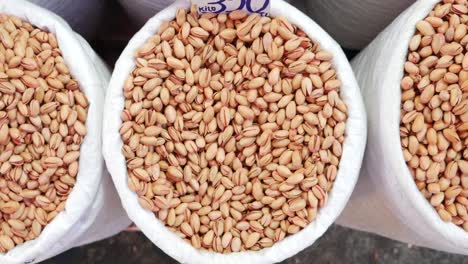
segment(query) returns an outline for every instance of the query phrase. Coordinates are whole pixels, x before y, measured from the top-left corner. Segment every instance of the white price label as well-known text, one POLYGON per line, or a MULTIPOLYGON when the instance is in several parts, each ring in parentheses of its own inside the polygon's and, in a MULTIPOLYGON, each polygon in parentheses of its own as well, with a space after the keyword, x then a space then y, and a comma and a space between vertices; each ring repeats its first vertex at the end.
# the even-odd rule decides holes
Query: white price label
POLYGON ((269 15, 270 5, 270 0, 192 0, 192 3, 197 5, 199 13, 217 13, 215 14, 224 13, 228 13, 237 10, 245 10, 250 13, 256 13, 262 16, 266 16, 269 15))

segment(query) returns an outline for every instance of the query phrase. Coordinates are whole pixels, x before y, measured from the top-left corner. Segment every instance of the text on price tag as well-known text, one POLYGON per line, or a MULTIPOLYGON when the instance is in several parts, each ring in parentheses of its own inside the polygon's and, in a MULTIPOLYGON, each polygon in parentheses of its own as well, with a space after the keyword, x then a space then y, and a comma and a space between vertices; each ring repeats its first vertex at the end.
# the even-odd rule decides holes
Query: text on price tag
POLYGON ((256 13, 262 16, 266 16, 269 15, 270 5, 270 0, 192 0, 192 3, 197 5, 199 13, 214 13, 218 14, 231 12, 235 10, 244 10, 250 13, 256 13))

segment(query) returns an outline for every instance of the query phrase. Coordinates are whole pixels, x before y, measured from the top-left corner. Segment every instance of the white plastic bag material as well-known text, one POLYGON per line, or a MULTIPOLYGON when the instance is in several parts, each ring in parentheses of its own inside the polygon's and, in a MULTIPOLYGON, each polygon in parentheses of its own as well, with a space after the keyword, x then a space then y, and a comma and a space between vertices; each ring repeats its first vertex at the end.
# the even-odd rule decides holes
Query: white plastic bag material
POLYGON ((174 3, 174 0, 119 0, 120 4, 122 5, 133 20, 141 26, 152 17, 165 8, 174 3))
MULTIPOLYGON (((146 23, 150 18, 154 16, 159 12, 170 5, 176 1, 174 0, 119 0, 119 1, 126 11, 135 22, 140 26, 146 23)), ((43 0, 41 1, 47 1, 43 0)))
POLYGON ((71 30, 65 21, 49 11, 23 0, 0 0, 0 13, 15 15, 31 23, 35 26, 46 29, 55 34, 64 59, 72 74, 77 80, 90 103, 86 122, 87 134, 81 146, 80 152, 79 169, 76 183, 66 202, 65 210, 59 213, 43 230, 39 237, 16 247, 5 254, 0 254, 0 263, 35 263, 47 259, 73 247, 108 237, 117 233, 129 225, 130 221, 121 206, 109 175, 105 169, 102 154, 102 116, 104 96, 110 74, 104 63, 100 59, 85 40, 71 30))
POLYGON ((76 32, 86 37, 92 37, 96 32, 101 15, 105 4, 105 0, 28 0, 31 2, 47 9, 62 17, 76 32))
POLYGON ((296 234, 288 237, 269 248, 256 252, 250 251, 226 254, 222 254, 196 249, 165 227, 163 223, 156 218, 152 212, 143 209, 138 202, 137 194, 130 190, 127 184, 128 178, 125 157, 120 153, 123 145, 119 131, 121 124, 121 114, 124 104, 123 87, 125 81, 135 66, 135 52, 149 38, 153 36, 162 22, 172 20, 175 16, 177 8, 189 8, 190 0, 179 0, 148 21, 145 25, 130 41, 118 60, 115 67, 106 96, 104 120, 104 157, 124 207, 130 218, 152 242, 166 253, 181 263, 257 263, 272 263, 281 261, 294 255, 315 242, 335 220, 343 209, 356 183, 362 160, 366 137, 366 117, 360 92, 350 65, 339 45, 322 29, 305 15, 284 1, 278 0, 272 1, 271 12, 272 16, 284 15, 292 24, 298 25, 309 36, 321 44, 324 49, 334 54, 333 65, 337 71, 337 75, 343 82, 341 96, 349 108, 343 152, 337 177, 333 188, 329 194, 329 199, 327 205, 319 210, 316 220, 296 234))
POLYGON ((410 40, 415 32, 415 26, 417 22, 425 18, 439 0, 419 0, 406 10, 390 25, 363 51, 351 62, 361 88, 368 115, 368 142, 361 175, 358 184, 348 205, 339 219, 338 223, 345 226, 375 233, 387 237, 416 245, 455 253, 468 255, 468 233, 461 228, 451 223, 443 222, 437 213, 419 191, 404 160, 401 145, 399 132, 401 99, 401 91, 400 84, 404 71, 404 65, 410 40))
POLYGON ((416 0, 306 0, 307 13, 335 39, 339 43, 344 47, 358 50, 362 49, 369 43, 395 18, 416 0))

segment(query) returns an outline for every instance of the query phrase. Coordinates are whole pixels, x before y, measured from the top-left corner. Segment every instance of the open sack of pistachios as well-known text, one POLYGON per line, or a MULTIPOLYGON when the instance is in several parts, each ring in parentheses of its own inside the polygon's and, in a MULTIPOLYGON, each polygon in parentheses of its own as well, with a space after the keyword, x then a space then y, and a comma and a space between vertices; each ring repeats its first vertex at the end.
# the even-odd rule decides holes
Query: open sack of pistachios
MULTIPOLYGON (((104 124, 104 156, 123 204, 130 218, 153 243, 177 260, 184 263, 273 263, 292 256, 312 244, 326 231, 343 209, 355 185, 362 160, 366 137, 365 114, 359 90, 350 66, 340 47, 319 27, 298 10, 283 1, 271 1, 270 16, 261 16, 240 10, 219 14, 198 14, 207 6, 191 6, 189 1, 178 1, 156 15, 133 37, 117 62, 106 97, 104 124)), ((265 11, 261 5, 247 8, 265 11)))
POLYGON ((72 247, 98 240, 115 234, 130 223, 120 204, 111 180, 105 169, 101 151, 102 113, 104 93, 110 73, 87 43, 68 26, 62 19, 50 12, 26 1, 0 0, 0 188, 0 263, 35 263, 51 257, 72 247))
POLYGON ((468 1, 452 1, 420 0, 407 9, 360 54, 353 60, 352 64, 363 93, 368 115, 369 137, 361 176, 350 202, 337 223, 371 232, 413 244, 461 254, 468 254, 468 149, 468 64, 467 45, 468 1))

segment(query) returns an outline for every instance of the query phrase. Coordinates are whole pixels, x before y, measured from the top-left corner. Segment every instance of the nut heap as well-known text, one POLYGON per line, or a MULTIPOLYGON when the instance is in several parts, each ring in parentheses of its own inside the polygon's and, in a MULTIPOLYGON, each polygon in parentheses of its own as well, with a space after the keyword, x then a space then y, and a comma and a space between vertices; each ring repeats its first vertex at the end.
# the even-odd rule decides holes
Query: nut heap
POLYGON ((237 11, 228 14, 198 14, 195 6, 190 13, 183 9, 178 10, 174 21, 163 23, 158 32, 137 51, 136 66, 124 85, 125 106, 122 115, 123 123, 120 130, 124 145, 122 150, 127 162, 130 189, 138 193, 141 206, 151 211, 172 230, 195 247, 225 253, 266 248, 307 226, 316 217, 318 208, 325 206, 328 194, 336 177, 344 139, 347 107, 339 95, 340 83, 331 64, 332 54, 321 49, 299 29, 282 17, 270 18, 237 11))
POLYGON ((38 28, 14 16, 0 15, 0 252, 5 252, 20 244, 38 237, 43 229, 58 213, 64 209, 66 200, 76 181, 80 146, 86 133, 85 125, 88 103, 77 82, 70 74, 59 49, 54 35, 38 28))
POLYGON ((454 223, 468 232, 468 164, 467 160, 468 154, 468 37, 467 31, 468 19, 468 2, 464 0, 445 0, 437 5, 424 20, 418 22, 416 26, 417 30, 410 42, 407 60, 404 66, 405 75, 401 82, 402 92, 402 104, 400 132, 404 157, 419 189, 437 211, 443 221, 454 223))

